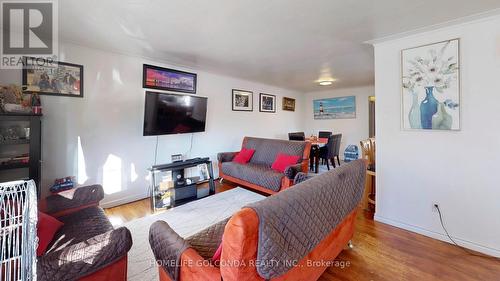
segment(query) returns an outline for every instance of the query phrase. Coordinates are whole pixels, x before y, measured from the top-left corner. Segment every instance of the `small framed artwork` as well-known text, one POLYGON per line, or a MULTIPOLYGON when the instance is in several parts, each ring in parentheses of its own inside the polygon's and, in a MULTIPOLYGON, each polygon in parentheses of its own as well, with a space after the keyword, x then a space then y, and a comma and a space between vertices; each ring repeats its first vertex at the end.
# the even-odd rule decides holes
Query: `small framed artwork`
POLYGON ((262 112, 275 113, 276 111, 276 97, 277 96, 268 94, 262 93, 260 93, 259 105, 260 105, 259 111, 262 112))
POLYGON ((313 107, 314 119, 318 120, 325 119, 352 119, 356 118, 356 96, 347 96, 343 97, 327 98, 323 99, 313 100, 313 107))
POLYGON ((170 69, 151 65, 143 64, 143 88, 147 88, 160 90, 180 92, 194 94, 196 93, 197 79, 197 74, 188 72, 170 69))
POLYGON ((253 111, 253 93, 254 92, 235 89, 233 89, 232 92, 232 110, 235 111, 253 111))
POLYGON ((282 109, 286 111, 295 111, 295 99, 286 97, 283 97, 282 105, 282 109))
POLYGON ((23 91, 44 95, 64 96, 73 97, 83 97, 83 65, 60 62, 41 63, 38 59, 31 58, 29 59, 25 59, 25 65, 22 71, 22 82, 27 88, 23 91))

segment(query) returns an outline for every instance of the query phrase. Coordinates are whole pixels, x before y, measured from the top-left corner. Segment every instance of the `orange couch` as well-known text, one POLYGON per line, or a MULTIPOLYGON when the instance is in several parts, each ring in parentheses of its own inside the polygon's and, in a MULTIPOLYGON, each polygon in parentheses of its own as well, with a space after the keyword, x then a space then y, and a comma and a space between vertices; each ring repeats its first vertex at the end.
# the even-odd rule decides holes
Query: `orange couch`
POLYGON ((250 137, 244 137, 242 144, 242 148, 254 149, 255 152, 250 162, 245 165, 234 163, 231 159, 239 152, 223 152, 218 154, 218 169, 220 178, 226 180, 254 189, 267 194, 273 194, 283 190, 293 185, 295 175, 300 172, 307 173, 308 169, 311 146, 310 142, 293 141, 274 139, 269 139, 250 137), (300 156, 299 161, 294 165, 288 167, 284 173, 278 173, 270 168, 278 153, 282 153, 300 156))
MULTIPOLYGON (((257 268, 260 228, 258 212, 252 206, 244 208, 232 216, 224 227, 222 238, 222 254, 219 266, 215 266, 207 256, 202 257, 199 251, 193 246, 187 245, 180 255, 178 274, 178 280, 185 281, 200 281, 215 280, 235 281, 266 280, 259 273, 257 268)), ((363 191, 364 174, 365 166, 361 159, 345 165, 354 165, 346 169, 341 167, 298 184, 293 188, 272 196, 262 202, 278 195, 273 204, 285 196, 307 196, 309 190, 318 187, 324 178, 331 183, 328 187, 346 190, 338 198, 350 198, 351 204, 347 209, 342 207, 343 203, 339 201, 338 207, 334 204, 331 208, 349 210, 339 223, 324 236, 315 247, 299 260, 288 271, 281 275, 267 280, 317 280, 348 243, 354 234, 354 226, 357 210, 363 191), (354 172, 356 180, 343 175, 348 172, 354 172)), ((163 281, 174 281, 169 270, 163 266, 169 260, 162 255, 165 251, 165 247, 172 247, 174 241, 182 240, 164 221, 158 221, 153 224, 150 230, 150 243, 159 265, 159 279, 163 281)), ((314 223, 313 228, 320 224, 322 219, 313 219, 314 223)), ((218 233, 215 229, 204 233, 218 233)), ((284 220, 290 220, 286 214, 284 220)), ((289 213, 294 213, 291 209, 289 213)), ((314 198, 310 197, 303 200, 314 198)))

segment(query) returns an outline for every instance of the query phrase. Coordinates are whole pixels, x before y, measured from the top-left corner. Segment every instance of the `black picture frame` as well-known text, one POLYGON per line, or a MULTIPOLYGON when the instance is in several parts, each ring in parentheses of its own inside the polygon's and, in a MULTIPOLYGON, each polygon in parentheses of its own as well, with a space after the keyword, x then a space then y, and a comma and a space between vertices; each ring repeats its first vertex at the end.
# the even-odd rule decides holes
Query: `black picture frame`
POLYGON ((261 112, 272 113, 276 113, 276 96, 274 95, 264 93, 260 93, 259 98, 259 111, 261 112), (263 98, 271 98, 272 102, 271 109, 269 109, 263 108, 268 106, 267 104, 263 104, 263 98))
POLYGON ((236 89, 232 89, 232 111, 237 111, 252 112, 253 110, 253 92, 251 91, 236 89), (249 98, 249 100, 248 98, 249 103, 248 107, 246 109, 243 107, 235 105, 235 98, 237 94, 242 94, 244 93, 248 94, 249 98))
POLYGON ((178 92, 193 94, 196 94, 197 82, 197 74, 173 69, 156 66, 147 64, 143 64, 143 88, 153 89, 160 90, 178 92), (159 86, 152 85, 148 84, 147 79, 147 70, 149 69, 164 72, 167 74, 171 74, 182 75, 192 78, 192 89, 185 89, 173 87, 159 86))
MULTIPOLYGON (((69 97, 73 97, 84 98, 84 66, 82 65, 64 62, 56 61, 50 63, 46 63, 46 61, 39 58, 29 57, 24 57, 24 62, 25 64, 22 70, 22 85, 27 87, 22 91, 29 93, 41 95, 64 96, 69 97), (43 71, 44 67, 48 70, 54 68, 54 66, 61 66, 71 68, 78 68, 79 74, 78 78, 72 77, 78 81, 79 81, 79 94, 70 94, 61 92, 47 91, 42 91, 33 89, 34 86, 28 81, 28 75, 32 75, 36 76, 35 71, 38 72, 43 71), (37 62, 35 67, 30 67, 32 62, 37 62)), ((53 89, 53 85, 49 87, 53 89)), ((54 83, 51 80, 50 84, 54 83)), ((47 77, 50 79, 50 76, 47 77)))

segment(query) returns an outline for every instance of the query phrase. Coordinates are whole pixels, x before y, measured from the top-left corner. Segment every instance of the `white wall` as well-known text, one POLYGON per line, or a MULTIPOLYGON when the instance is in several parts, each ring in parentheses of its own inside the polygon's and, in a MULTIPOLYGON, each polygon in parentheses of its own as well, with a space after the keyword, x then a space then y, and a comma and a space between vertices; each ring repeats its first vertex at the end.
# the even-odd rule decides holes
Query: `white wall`
POLYGON ((377 191, 376 220, 394 225, 447 241, 440 225, 437 213, 432 211, 432 203, 437 201, 442 209, 446 226, 451 234, 464 246, 500 257, 500 223, 498 217, 500 213, 500 186, 497 173, 500 160, 500 128, 498 124, 500 117, 500 17, 495 17, 449 27, 408 37, 375 44, 376 93, 377 99, 376 107, 377 163, 377 191), (453 132, 405 131, 401 130, 401 112, 400 51, 403 49, 454 38, 460 38, 462 87, 461 112, 461 131, 453 132))
MULTIPOLYGON (((148 187, 147 170, 154 162, 154 153, 156 137, 142 137, 145 91, 142 87, 142 63, 183 69, 139 58, 111 53, 70 44, 63 44, 60 48, 60 60, 84 65, 84 99, 78 98, 43 96, 42 103, 44 112, 42 133, 43 137, 42 193, 47 193, 48 188, 55 178, 70 175, 79 175, 79 180, 87 184, 103 182, 106 195, 102 206, 110 206, 146 197, 148 187), (81 142, 80 150, 78 143, 79 137, 81 142)), ((214 161, 218 152, 239 150, 242 138, 246 135, 275 138, 287 138, 287 132, 302 129, 303 104, 302 95, 291 91, 256 83, 191 69, 184 69, 198 74, 198 95, 209 96, 206 132, 194 134, 193 147, 188 157, 211 157, 214 161), (254 112, 232 112, 231 107, 231 92, 232 88, 254 91, 254 112), (258 96, 260 92, 275 94, 277 98, 277 113, 261 113, 258 109, 258 96), (281 103, 283 96, 296 98, 296 112, 281 111, 281 103)), ((159 137, 158 163, 169 163, 171 154, 188 152, 190 146, 191 134, 163 136, 159 137)), ((20 83, 21 71, 3 70, 0 73, 0 83, 20 83)))
POLYGON ((338 89, 317 92, 307 93, 305 96, 305 100, 304 104, 305 108, 305 122, 304 127, 306 135, 318 134, 318 131, 332 131, 335 133, 342 133, 341 150, 341 157, 343 157, 343 152, 346 146, 353 143, 359 147, 359 141, 368 138, 369 134, 369 128, 368 97, 375 94, 374 86, 368 86, 366 87, 362 87, 338 89), (313 112, 313 100, 336 97, 352 96, 356 96, 356 118, 352 119, 335 119, 315 120, 313 112))

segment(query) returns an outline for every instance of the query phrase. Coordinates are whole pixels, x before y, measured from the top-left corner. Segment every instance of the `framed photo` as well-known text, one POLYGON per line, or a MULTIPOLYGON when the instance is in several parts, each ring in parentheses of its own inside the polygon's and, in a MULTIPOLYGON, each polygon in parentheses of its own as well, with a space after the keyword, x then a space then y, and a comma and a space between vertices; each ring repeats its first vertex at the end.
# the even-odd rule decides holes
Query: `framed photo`
POLYGON ((401 112, 402 118, 402 128, 405 130, 460 130, 460 61, 459 38, 449 40, 407 49, 401 51, 401 58, 402 108, 401 112))
POLYGON ((253 93, 254 92, 235 89, 233 89, 232 92, 232 110, 235 111, 253 111, 253 93))
POLYGON ((323 99, 315 100, 313 101, 313 105, 314 119, 351 119, 356 118, 356 96, 347 96, 345 97, 339 97, 323 99))
POLYGON ((83 65, 72 64, 63 62, 41 63, 36 59, 33 58, 25 60, 25 65, 22 71, 22 84, 27 86, 25 91, 43 95, 67 96, 72 97, 83 97, 83 87, 84 83, 83 76, 83 65))
POLYGON ((171 69, 151 65, 143 64, 143 88, 147 88, 160 90, 180 92, 194 94, 196 93, 197 75, 196 73, 192 73, 171 69))
POLYGON ((259 105, 260 105, 259 111, 262 112, 275 113, 276 111, 276 97, 277 96, 268 94, 260 93, 259 105))
POLYGON ((282 109, 286 111, 295 111, 295 99, 286 97, 283 97, 282 105, 282 109))

